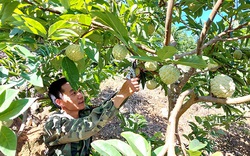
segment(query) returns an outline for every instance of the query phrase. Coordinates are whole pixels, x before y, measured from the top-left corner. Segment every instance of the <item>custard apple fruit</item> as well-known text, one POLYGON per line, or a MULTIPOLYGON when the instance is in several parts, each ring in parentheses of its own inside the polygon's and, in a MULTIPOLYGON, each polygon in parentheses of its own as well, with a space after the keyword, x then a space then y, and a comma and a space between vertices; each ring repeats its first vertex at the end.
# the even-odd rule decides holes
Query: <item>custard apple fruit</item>
POLYGON ((238 49, 234 51, 233 55, 234 59, 238 60, 242 58, 242 51, 238 49))
POLYGON ((219 65, 215 62, 211 63, 209 62, 207 66, 208 66, 208 70, 211 71, 216 71, 219 67, 219 65))
POLYGON ((179 70, 175 67, 171 65, 166 65, 162 66, 159 70, 159 74, 162 81, 166 84, 171 84, 175 82, 179 79, 180 75, 180 74, 179 70))
POLYGON ((80 45, 75 44, 71 44, 73 45, 68 45, 70 46, 66 47, 66 49, 65 53, 67 57, 73 61, 76 61, 74 62, 81 60, 83 57, 84 59, 84 52, 81 52, 80 47, 80 45))
POLYGON ((233 79, 226 75, 223 74, 215 76, 210 82, 211 92, 211 94, 212 92, 214 96, 224 98, 231 97, 233 94, 235 90, 235 82, 234 84, 233 79))
POLYGON ((151 90, 155 89, 157 87, 158 83, 154 80, 150 80, 146 82, 146 87, 151 90))
POLYGON ((117 44, 117 45, 114 46, 112 50, 112 53, 115 59, 118 60, 122 60, 127 56, 128 52, 128 51, 125 46, 117 44))
POLYGON ((148 34, 151 35, 153 34, 155 30, 155 26, 153 24, 149 24, 148 29, 148 34))
POLYGON ((152 61, 154 62, 145 62, 144 67, 145 65, 145 69, 149 71, 153 71, 157 70, 157 68, 158 66, 156 61, 152 61))
POLYGON ((141 71, 140 72, 140 68, 137 67, 135 70, 135 75, 138 77, 139 76, 141 71))

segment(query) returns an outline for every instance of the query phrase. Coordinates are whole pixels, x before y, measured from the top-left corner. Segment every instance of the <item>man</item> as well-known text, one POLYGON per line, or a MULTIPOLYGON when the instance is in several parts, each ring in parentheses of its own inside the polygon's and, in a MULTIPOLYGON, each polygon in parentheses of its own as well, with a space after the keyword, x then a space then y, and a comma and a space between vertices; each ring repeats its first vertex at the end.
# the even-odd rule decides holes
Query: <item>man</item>
POLYGON ((134 78, 125 81, 120 90, 111 98, 107 100, 104 104, 92 109, 85 105, 84 96, 81 92, 73 90, 69 83, 65 78, 61 78, 50 85, 49 90, 49 95, 52 101, 60 110, 60 111, 50 116, 46 122, 44 126, 45 136, 44 135, 45 143, 48 148, 46 155, 53 155, 76 156, 85 156, 89 155, 90 149, 90 145, 92 140, 91 137, 101 130, 109 120, 117 114, 119 109, 129 96, 130 96, 135 92, 139 91, 139 87, 138 78, 134 78))

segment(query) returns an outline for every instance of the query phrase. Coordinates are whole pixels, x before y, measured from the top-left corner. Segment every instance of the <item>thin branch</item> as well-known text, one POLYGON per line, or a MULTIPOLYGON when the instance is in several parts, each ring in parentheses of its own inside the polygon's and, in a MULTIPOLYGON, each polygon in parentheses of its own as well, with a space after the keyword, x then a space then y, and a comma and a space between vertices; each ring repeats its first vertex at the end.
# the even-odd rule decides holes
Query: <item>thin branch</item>
POLYGON ((250 100, 250 95, 245 96, 236 98, 220 98, 209 96, 202 96, 198 97, 196 101, 195 102, 195 103, 200 102, 212 102, 220 104, 241 104, 247 102, 249 102, 250 100))
MULTIPOLYGON (((233 29, 227 30, 224 31, 219 34, 212 39, 210 40, 202 46, 201 50, 202 50, 209 46, 210 45, 214 44, 219 41, 229 41, 241 39, 248 38, 250 38, 250 36, 249 35, 237 37, 231 38, 221 38, 226 35, 230 32, 231 32, 241 29, 245 27, 250 26, 250 23, 248 22, 246 23, 245 23, 233 29)), ((185 56, 192 55, 196 53, 197 49, 195 49, 189 52, 175 55, 175 59, 179 59, 185 56)))
POLYGON ((136 46, 141 49, 146 51, 152 54, 155 54, 156 52, 156 51, 147 47, 143 45, 137 44, 136 46))
MULTIPOLYGON (((44 11, 48 11, 56 14, 61 14, 61 12, 57 10, 55 10, 51 8, 44 8, 41 6, 37 6, 38 8, 44 11)), ((36 5, 36 4, 31 2, 27 0, 22 0, 25 2, 32 5, 36 5)))
POLYGON ((174 4, 174 0, 169 0, 168 2, 166 15, 165 26, 165 38, 164 45, 166 45, 166 46, 170 44, 171 32, 171 28, 172 16, 174 4))
MULTIPOLYGON (((178 132, 176 133, 176 137, 179 143, 184 156, 187 156, 187 154, 185 150, 185 147, 181 140, 181 138, 178 132)), ((177 125, 178 125, 178 124, 177 123, 177 125)))
POLYGON ((202 45, 205 39, 205 37, 212 22, 222 3, 223 3, 223 0, 218 0, 212 10, 208 20, 206 20, 208 21, 204 23, 204 26, 200 35, 199 39, 197 43, 197 55, 201 55, 202 49, 202 45))

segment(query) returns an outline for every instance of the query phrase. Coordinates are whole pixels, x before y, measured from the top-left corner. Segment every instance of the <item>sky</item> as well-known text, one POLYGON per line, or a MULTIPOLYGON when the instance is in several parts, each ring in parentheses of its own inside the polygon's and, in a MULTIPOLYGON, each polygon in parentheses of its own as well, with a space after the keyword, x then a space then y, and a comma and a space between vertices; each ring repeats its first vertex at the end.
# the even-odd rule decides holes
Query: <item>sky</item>
MULTIPOLYGON (((198 22, 200 20, 203 22, 207 21, 207 19, 208 19, 211 12, 211 10, 207 10, 209 11, 203 11, 203 13, 201 17, 196 20, 198 22)), ((218 15, 216 15, 214 19, 214 22, 220 21, 222 18, 218 15)), ((178 24, 174 24, 178 27, 178 26, 182 26, 184 25, 178 24)), ((191 35, 191 32, 187 31, 187 35, 191 35)))

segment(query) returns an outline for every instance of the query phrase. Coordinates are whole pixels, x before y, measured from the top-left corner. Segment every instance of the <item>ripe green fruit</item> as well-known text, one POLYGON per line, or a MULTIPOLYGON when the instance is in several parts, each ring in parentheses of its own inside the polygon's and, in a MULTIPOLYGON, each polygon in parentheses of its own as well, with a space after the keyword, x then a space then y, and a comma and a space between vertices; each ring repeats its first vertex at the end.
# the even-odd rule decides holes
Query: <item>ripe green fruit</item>
POLYGON ((219 67, 217 63, 208 63, 208 70, 211 71, 216 71, 218 68, 219 67))
POLYGON ((122 60, 127 56, 128 52, 128 51, 125 46, 117 44, 117 45, 114 46, 112 50, 112 53, 115 59, 118 60, 122 60))
POLYGON ((146 82, 146 87, 151 90, 155 89, 157 87, 158 83, 154 80, 150 80, 146 82))
POLYGON ((140 74, 140 68, 136 68, 135 71, 136 76, 138 77, 140 74))
POLYGON ((74 62, 81 60, 83 57, 84 59, 84 52, 81 52, 80 47, 80 45, 74 44, 67 46, 66 49, 65 53, 67 57, 73 61, 76 61, 74 62))
POLYGON ((211 92, 211 94, 212 92, 214 96, 224 98, 231 97, 233 94, 235 90, 235 85, 233 81, 233 79, 226 75, 223 74, 215 76, 210 82, 211 92))
POLYGON ((148 34, 151 35, 153 34, 155 30, 155 26, 153 24, 149 24, 148 27, 148 34))
POLYGON ((242 51, 238 49, 234 51, 233 55, 234 59, 238 60, 242 58, 242 51))
POLYGON ((162 66, 159 70, 159 74, 162 81, 166 84, 171 84, 175 82, 179 79, 180 75, 180 74, 179 70, 175 67, 171 65, 166 65, 162 66))
POLYGON ((149 71, 153 71, 157 70, 157 68, 158 66, 156 61, 152 61, 154 62, 145 62, 144 67, 145 65, 145 69, 149 71))

